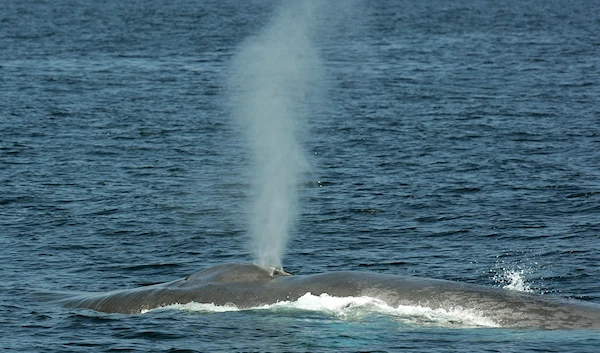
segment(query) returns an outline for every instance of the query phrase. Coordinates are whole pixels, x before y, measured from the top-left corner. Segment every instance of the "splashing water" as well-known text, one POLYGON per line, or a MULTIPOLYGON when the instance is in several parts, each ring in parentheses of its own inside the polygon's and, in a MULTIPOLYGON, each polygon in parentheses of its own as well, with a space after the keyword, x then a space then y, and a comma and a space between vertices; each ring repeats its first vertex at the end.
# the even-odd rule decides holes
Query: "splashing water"
MULTIPOLYGON (((542 294, 547 292, 543 288, 539 287, 539 283, 537 283, 531 278, 538 277, 543 268, 533 257, 536 255, 530 255, 529 252, 521 250, 509 250, 504 254, 497 256, 498 260, 495 265, 490 271, 494 275, 490 278, 505 289, 517 291, 542 294)), ((543 276, 538 278, 543 280, 543 276)))
POLYGON ((319 57, 311 39, 312 33, 316 26, 315 19, 318 3, 314 1, 285 1, 274 17, 261 32, 245 41, 233 59, 233 75, 229 83, 235 115, 246 135, 254 157, 255 172, 254 179, 256 194, 252 207, 250 225, 256 262, 260 265, 282 268, 282 258, 296 216, 298 175, 308 169, 308 164, 301 147, 302 124, 311 107, 311 97, 316 97, 322 71, 319 57))
POLYGON ((525 292, 533 292, 531 287, 527 281, 525 276, 526 272, 525 270, 503 269, 503 273, 497 274, 492 278, 498 283, 503 284, 503 288, 510 290, 520 291, 525 292))

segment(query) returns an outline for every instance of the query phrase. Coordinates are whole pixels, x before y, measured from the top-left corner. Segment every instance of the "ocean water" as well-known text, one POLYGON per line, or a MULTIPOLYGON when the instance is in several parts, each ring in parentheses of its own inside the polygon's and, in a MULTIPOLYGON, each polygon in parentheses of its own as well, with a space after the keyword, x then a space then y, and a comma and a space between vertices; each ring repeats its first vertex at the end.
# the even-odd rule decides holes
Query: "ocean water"
MULTIPOLYGON (((122 315, 70 309, 30 299, 30 293, 43 291, 107 291, 173 280, 218 263, 254 261, 251 236, 254 155, 233 114, 245 106, 234 106, 230 84, 240 72, 233 65, 247 39, 258 35, 289 2, 217 0, 88 1, 6 0, 0 3, 0 288, 0 347, 6 351, 325 352, 460 351, 483 352, 595 352, 600 342, 598 331, 563 331, 511 330, 486 324, 486 319, 454 311, 432 312, 424 308, 391 308, 368 298, 338 298, 307 296, 298 301, 248 310, 193 304, 156 310, 139 315, 122 315)), ((338 270, 356 270, 447 279, 600 303, 600 3, 592 1, 463 1, 342 0, 320 2, 309 38, 318 56, 320 73, 314 90, 296 98, 294 108, 304 121, 296 136, 311 167, 296 175, 295 186, 298 204, 282 261, 285 270, 301 275, 338 270)))

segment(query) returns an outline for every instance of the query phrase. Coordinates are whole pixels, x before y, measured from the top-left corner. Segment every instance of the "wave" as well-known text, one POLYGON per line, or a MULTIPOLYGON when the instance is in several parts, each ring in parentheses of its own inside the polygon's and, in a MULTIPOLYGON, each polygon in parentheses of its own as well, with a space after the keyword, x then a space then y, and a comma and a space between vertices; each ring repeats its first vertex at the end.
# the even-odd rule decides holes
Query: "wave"
POLYGON ((223 305, 205 304, 193 302, 185 304, 175 304, 143 312, 146 313, 158 310, 179 310, 188 312, 209 313, 219 313, 237 311, 266 311, 290 313, 317 312, 346 321, 361 321, 373 316, 384 316, 405 325, 430 326, 461 328, 484 327, 501 327, 495 321, 476 312, 459 307, 440 308, 434 309, 418 305, 416 306, 402 305, 395 307, 387 305, 384 301, 367 296, 353 297, 337 297, 326 294, 316 295, 307 293, 294 301, 282 301, 272 304, 242 309, 231 303, 223 305))

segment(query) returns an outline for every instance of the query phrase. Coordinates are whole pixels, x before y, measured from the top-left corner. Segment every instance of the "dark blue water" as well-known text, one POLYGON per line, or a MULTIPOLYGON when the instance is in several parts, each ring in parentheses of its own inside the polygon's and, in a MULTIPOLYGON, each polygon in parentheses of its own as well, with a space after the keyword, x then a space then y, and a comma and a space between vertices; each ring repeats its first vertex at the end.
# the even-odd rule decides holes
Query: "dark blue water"
MULTIPOLYGON (((230 312, 165 310, 130 316, 73 310, 26 299, 32 291, 103 291, 173 280, 217 263, 252 261, 247 230, 251 156, 233 121, 226 81, 232 77, 231 61, 242 42, 265 26, 279 1, 64 1, 4 0, 0 5, 0 284, 0 348, 17 351, 394 351, 525 351, 594 352, 600 342, 598 332, 511 331, 499 328, 469 328, 409 322, 376 312, 347 315, 289 308, 230 312)), ((312 108, 303 145, 314 170, 301 176, 299 192, 302 208, 282 264, 289 272, 304 274, 334 270, 363 270, 456 280, 491 286, 522 285, 537 293, 600 303, 600 4, 592 1, 328 1, 320 14, 321 25, 313 38, 325 69, 323 104, 312 108)))

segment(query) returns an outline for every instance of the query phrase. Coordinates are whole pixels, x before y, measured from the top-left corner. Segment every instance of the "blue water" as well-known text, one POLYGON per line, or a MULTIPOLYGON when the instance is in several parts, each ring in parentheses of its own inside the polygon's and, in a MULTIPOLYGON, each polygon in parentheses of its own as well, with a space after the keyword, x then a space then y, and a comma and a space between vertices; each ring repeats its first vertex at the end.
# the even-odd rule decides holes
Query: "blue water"
MULTIPOLYGON (((0 284, 0 347, 14 351, 223 351, 354 352, 365 351, 515 351, 594 352, 600 343, 598 332, 578 331, 552 332, 460 327, 409 322, 375 312, 344 316, 321 310, 281 309, 216 312, 167 309, 131 316, 68 309, 27 299, 32 291, 105 291, 173 280, 218 263, 252 261, 248 231, 252 156, 234 121, 227 83, 234 71, 230 65, 242 42, 265 27, 280 2, 271 1, 81 1, 4 0, 0 5, 0 284)), ((447 279, 503 287, 513 274, 533 292, 600 303, 600 36, 600 3, 592 1, 382 1, 327 1, 313 39, 324 67, 322 104, 310 106, 303 146, 313 169, 300 175, 298 190, 301 207, 282 262, 291 273, 305 274, 336 270, 361 270, 447 279)))

